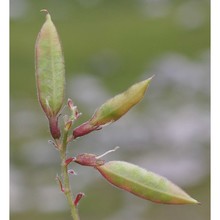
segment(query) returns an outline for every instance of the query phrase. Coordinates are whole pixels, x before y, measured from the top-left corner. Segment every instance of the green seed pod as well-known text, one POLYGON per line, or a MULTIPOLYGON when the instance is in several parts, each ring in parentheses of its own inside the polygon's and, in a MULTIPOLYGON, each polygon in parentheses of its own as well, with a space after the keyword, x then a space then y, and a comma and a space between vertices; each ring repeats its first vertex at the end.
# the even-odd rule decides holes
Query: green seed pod
POLYGON ((100 108, 98 108, 90 120, 84 123, 78 127, 73 131, 73 137, 76 138, 87 134, 95 130, 99 130, 100 129, 104 126, 116 121, 124 115, 135 105, 142 100, 152 78, 152 77, 148 79, 140 82, 133 85, 124 92, 120 94, 119 94, 105 102, 100 108))
POLYGON ((58 34, 56 29, 51 19, 51 15, 45 10, 41 10, 47 12, 46 20, 41 29, 39 33, 36 41, 35 50, 35 57, 36 81, 37 85, 38 97, 40 103, 47 117, 50 118, 56 116, 59 112, 63 104, 64 99, 65 79, 65 75, 64 60, 61 46, 58 34))
POLYGON ((125 114, 135 105, 142 100, 152 78, 152 77, 148 79, 140 82, 133 85, 128 89, 124 92, 110 99, 101 106, 94 114, 94 115, 90 121, 90 124, 94 126, 103 126, 107 124, 111 123, 117 120, 125 114))
POLYGON ((111 161, 103 165, 95 167, 102 175, 105 179, 115 186, 116 186, 133 194, 144 199, 152 201, 152 202, 168 204, 198 204, 198 201, 192 198, 180 188, 165 178, 158 175, 154 173, 148 171, 140 167, 126 162, 120 161, 111 161))

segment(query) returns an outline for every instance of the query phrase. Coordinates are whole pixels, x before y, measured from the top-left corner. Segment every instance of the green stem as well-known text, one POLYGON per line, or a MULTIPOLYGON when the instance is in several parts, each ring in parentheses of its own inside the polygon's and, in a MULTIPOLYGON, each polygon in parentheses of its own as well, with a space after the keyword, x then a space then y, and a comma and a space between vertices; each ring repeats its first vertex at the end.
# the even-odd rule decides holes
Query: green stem
POLYGON ((65 129, 64 128, 63 137, 62 143, 60 147, 61 167, 61 170, 63 182, 64 192, 71 210, 71 213, 73 220, 80 220, 78 213, 77 207, 75 206, 73 201, 72 199, 72 195, 69 178, 68 169, 68 168, 65 161, 66 161, 67 143, 68 131, 65 129))

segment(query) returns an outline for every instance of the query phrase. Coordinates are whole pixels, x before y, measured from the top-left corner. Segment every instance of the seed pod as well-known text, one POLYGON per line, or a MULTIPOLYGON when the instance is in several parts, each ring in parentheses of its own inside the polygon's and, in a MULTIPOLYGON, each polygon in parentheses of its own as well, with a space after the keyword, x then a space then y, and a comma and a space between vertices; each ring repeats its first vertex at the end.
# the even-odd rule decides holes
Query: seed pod
POLYGON ((37 90, 38 94, 38 98, 42 108, 49 120, 51 133, 54 138, 59 138, 60 132, 58 126, 58 120, 57 116, 63 104, 64 99, 65 79, 65 75, 64 60, 61 46, 58 34, 49 14, 46 10, 42 10, 47 12, 46 20, 41 29, 38 35, 35 46, 35 66, 37 90))
POLYGON ((120 161, 111 161, 103 165, 95 167, 102 175, 105 179, 115 186, 127 191, 137 196, 157 203, 172 204, 198 204, 198 201, 192 198, 180 188, 165 178, 156 174, 146 170, 140 167, 126 162, 120 161))
POLYGON ((135 105, 142 100, 147 89, 152 78, 152 77, 148 79, 135 84, 130 87, 129 89, 122 93, 110 99, 101 106, 94 114, 94 115, 90 121, 90 124, 94 126, 103 126, 107 124, 111 123, 117 120, 125 114, 135 105))
POLYGON ((116 121, 124 115, 135 105, 142 100, 152 78, 152 77, 148 79, 135 84, 130 87, 129 89, 122 93, 112 98, 107 101, 99 108, 96 111, 90 120, 77 127, 73 132, 74 139, 75 138, 82 136, 91 132, 95 130, 101 129, 104 126, 116 121))
POLYGON ((37 38, 35 47, 36 57, 36 77, 37 81, 38 97, 41 105, 44 111, 48 117, 50 117, 58 114, 63 104, 64 96, 65 77, 64 60, 61 46, 58 34, 54 25, 52 21, 49 13, 46 14, 46 20, 41 29, 39 33, 37 38))

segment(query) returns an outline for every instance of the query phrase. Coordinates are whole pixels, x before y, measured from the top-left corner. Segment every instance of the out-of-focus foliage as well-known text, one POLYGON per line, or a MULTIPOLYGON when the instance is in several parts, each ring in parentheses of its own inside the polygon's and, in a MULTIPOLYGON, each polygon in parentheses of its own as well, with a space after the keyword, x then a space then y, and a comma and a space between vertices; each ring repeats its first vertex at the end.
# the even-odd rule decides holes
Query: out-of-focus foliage
POLYGON ((92 133, 70 145, 69 154, 89 153, 100 154, 119 144, 120 150, 108 156, 105 160, 124 160, 138 165, 166 177, 174 182, 199 201, 202 206, 170 206, 153 204, 139 199, 111 187, 92 169, 77 166, 73 167, 79 175, 71 179, 74 193, 83 191, 86 195, 80 203, 80 214, 83 219, 105 219, 109 220, 126 219, 156 219, 183 220, 187 219, 208 220, 210 211, 209 196, 209 42, 209 0, 159 0, 155 1, 145 0, 117 0, 112 1, 102 0, 51 0, 45 1, 11 0, 10 24, 11 120, 11 179, 11 220, 42 219, 68 219, 69 213, 66 202, 55 181, 56 174, 59 173, 59 155, 47 142, 49 135, 46 119, 38 105, 36 91, 34 71, 34 46, 37 34, 44 20, 44 15, 40 14, 40 9, 47 8, 56 24, 63 46, 67 77, 67 97, 71 98, 83 114, 79 120, 79 124, 88 119, 97 107, 132 84, 155 75, 147 94, 142 102, 119 121, 98 132, 92 133))

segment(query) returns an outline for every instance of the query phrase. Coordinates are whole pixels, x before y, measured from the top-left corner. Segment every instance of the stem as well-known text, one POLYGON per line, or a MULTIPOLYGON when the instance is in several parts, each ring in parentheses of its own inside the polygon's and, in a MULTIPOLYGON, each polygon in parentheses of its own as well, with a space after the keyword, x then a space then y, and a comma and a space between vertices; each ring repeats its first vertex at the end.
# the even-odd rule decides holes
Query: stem
POLYGON ((64 129, 63 136, 62 144, 61 144, 60 148, 61 166, 61 171, 63 180, 64 192, 71 210, 71 213, 73 220, 80 220, 78 213, 77 207, 75 206, 73 201, 72 199, 72 195, 69 178, 67 165, 66 164, 65 162, 67 158, 66 159, 67 142, 68 130, 64 129))

